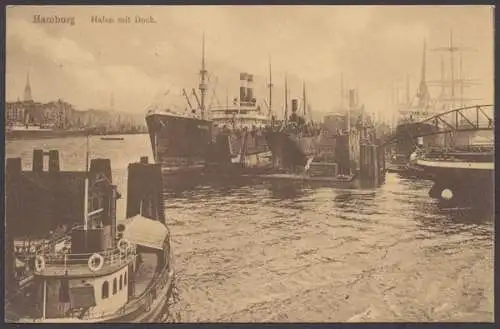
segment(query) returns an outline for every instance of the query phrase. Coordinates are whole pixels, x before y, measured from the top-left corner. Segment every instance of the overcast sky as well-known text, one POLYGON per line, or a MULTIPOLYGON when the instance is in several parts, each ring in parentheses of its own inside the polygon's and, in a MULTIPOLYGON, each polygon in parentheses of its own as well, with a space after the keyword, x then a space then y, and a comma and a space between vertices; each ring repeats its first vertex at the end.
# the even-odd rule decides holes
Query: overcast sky
MULTIPOLYGON (((480 80, 481 85, 466 89, 467 96, 481 99, 480 103, 493 103, 494 46, 492 8, 486 6, 129 6, 15 6, 7 9, 6 98, 12 101, 22 96, 28 70, 30 74, 33 98, 39 102, 63 98, 81 109, 109 107, 112 92, 116 109, 139 113, 168 90, 175 95, 183 88, 197 87, 201 58, 202 33, 206 35, 206 67, 214 77, 211 81, 221 103, 225 104, 227 91, 229 99, 238 95, 239 72, 253 73, 257 99, 267 98, 268 63, 271 58, 274 87, 273 105, 280 108, 284 98, 283 81, 287 71, 291 97, 301 97, 302 81, 306 82, 308 98, 315 113, 331 111, 338 105, 341 73, 349 86, 358 88, 360 99, 369 111, 390 117, 391 84, 399 82, 404 92, 406 75, 410 77, 410 89, 414 95, 420 76, 424 38, 429 48, 448 45, 451 29, 455 44, 472 47, 476 51, 463 54, 464 76, 480 80), (154 16, 156 24, 91 24, 92 15, 117 18, 124 16, 154 16), (33 15, 75 16, 75 24, 33 24, 33 15)), ((441 53, 428 51, 428 79, 440 79, 441 53)), ((449 71, 449 55, 444 53, 446 64, 449 71)), ((216 104, 215 98, 208 97, 209 103, 216 104)), ((184 101, 177 97, 173 103, 184 101)), ((437 96, 439 89, 432 92, 437 96)))

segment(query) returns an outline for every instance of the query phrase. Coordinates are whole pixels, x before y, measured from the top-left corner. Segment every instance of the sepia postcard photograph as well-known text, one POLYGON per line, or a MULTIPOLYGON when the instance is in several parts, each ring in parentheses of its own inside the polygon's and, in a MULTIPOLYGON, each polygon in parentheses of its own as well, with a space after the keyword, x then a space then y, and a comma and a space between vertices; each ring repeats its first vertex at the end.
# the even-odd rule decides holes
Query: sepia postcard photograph
POLYGON ((4 321, 10 323, 141 323, 446 322, 494 322, 494 6, 301 5, 156 5, 12 5, 5 8, 5 158, 4 321))

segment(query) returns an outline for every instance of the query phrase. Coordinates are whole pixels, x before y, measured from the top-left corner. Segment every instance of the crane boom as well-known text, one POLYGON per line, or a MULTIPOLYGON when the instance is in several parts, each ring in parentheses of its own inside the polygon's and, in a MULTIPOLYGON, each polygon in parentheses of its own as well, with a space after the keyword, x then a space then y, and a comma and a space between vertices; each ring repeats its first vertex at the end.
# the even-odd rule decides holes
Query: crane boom
POLYGON ((183 87, 182 92, 183 90, 183 95, 184 95, 188 104, 188 107, 189 105, 191 112, 193 109, 193 108, 188 96, 186 91, 183 87))
POLYGON ((197 95, 195 90, 193 87, 192 92, 193 96, 194 94, 195 99, 197 102, 199 108, 201 109, 201 104, 199 100, 198 95, 197 95))

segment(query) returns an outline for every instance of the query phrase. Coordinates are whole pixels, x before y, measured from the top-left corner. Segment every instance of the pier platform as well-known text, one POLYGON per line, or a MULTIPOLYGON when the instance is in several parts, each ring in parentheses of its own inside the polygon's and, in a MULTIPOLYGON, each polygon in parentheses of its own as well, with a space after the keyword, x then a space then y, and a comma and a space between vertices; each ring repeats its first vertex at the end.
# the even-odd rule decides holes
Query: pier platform
POLYGON ((326 182, 330 183, 351 182, 355 179, 356 175, 344 176, 331 177, 317 176, 312 176, 301 174, 277 173, 272 173, 268 174, 262 173, 251 174, 247 173, 242 176, 257 178, 279 180, 289 180, 293 181, 314 182, 326 182))

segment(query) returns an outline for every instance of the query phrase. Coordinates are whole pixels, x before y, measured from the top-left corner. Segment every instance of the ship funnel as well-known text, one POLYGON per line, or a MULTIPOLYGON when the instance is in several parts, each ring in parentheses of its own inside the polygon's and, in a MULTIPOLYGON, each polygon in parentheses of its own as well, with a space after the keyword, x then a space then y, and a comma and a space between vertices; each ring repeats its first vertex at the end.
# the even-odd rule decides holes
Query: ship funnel
POLYGON ((298 100, 296 99, 292 99, 292 113, 293 113, 297 112, 298 108, 298 100))
POLYGON ((246 91, 247 77, 247 73, 240 73, 240 104, 241 104, 246 101, 246 91))
POLYGON ((246 101, 250 103, 253 103, 253 75, 249 74, 247 76, 247 86, 246 97, 246 101))

